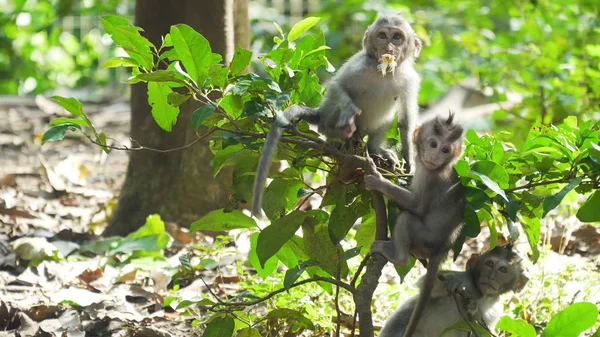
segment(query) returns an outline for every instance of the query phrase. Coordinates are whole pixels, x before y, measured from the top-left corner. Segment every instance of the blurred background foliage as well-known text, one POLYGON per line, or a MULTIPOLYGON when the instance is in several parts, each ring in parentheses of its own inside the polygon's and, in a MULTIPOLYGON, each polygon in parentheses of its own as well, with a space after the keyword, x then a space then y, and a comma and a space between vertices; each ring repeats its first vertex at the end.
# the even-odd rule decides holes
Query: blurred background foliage
MULTIPOLYGON (((327 56, 336 68, 360 47, 365 28, 381 12, 401 12, 410 20, 424 44, 423 52, 417 62, 423 80, 419 103, 425 108, 444 94, 448 88, 466 79, 474 79, 477 87, 484 88, 490 102, 503 102, 510 93, 522 96, 521 103, 509 109, 495 111, 488 125, 513 132, 516 139, 521 139, 534 122, 555 123, 573 114, 583 119, 600 119, 600 27, 598 17, 600 6, 596 0, 511 0, 507 1, 437 0, 394 1, 350 0, 261 0, 250 2, 250 16, 252 20, 252 49, 255 59, 272 48, 277 31, 272 22, 277 22, 286 29, 307 14, 321 17, 320 26, 331 49, 327 56)), ((17 94, 21 95, 47 93, 58 88, 84 88, 90 99, 123 93, 121 82, 127 75, 122 69, 98 69, 104 60, 124 53, 115 48, 109 36, 102 31, 99 16, 109 14, 132 16, 135 2, 131 0, 0 0, 0 94, 17 94)), ((254 72, 263 73, 259 62, 254 62, 254 72)), ((325 81, 330 74, 323 71, 321 78, 325 81)))

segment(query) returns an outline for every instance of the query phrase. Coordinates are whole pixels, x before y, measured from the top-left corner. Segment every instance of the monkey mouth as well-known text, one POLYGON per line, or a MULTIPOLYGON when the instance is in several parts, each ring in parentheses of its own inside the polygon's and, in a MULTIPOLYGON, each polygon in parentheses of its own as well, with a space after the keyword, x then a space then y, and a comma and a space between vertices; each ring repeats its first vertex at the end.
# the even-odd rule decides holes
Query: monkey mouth
POLYGON ((424 160, 422 161, 425 167, 426 168, 430 170, 433 170, 437 168, 437 166, 436 164, 426 160, 424 160))
POLYGON ((495 292, 498 290, 496 286, 491 283, 486 282, 482 281, 479 282, 481 288, 481 286, 484 286, 492 290, 495 292))

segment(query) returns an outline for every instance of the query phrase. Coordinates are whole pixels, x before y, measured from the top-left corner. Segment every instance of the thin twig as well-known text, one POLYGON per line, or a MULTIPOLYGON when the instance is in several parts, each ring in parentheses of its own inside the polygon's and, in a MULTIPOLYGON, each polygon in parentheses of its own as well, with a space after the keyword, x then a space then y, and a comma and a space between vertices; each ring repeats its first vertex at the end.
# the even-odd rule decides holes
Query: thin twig
POLYGON ((464 312, 462 307, 460 303, 459 304, 458 296, 456 293, 452 293, 452 297, 454 300, 457 307, 458 311, 462 318, 464 320, 471 330, 476 337, 481 337, 468 318, 464 312))
POLYGON ((312 277, 293 284, 288 288, 281 288, 272 292, 261 298, 257 299, 253 301, 243 302, 223 302, 212 305, 210 308, 214 308, 220 306, 250 306, 258 304, 270 299, 277 294, 285 292, 292 288, 305 284, 312 282, 321 281, 330 283, 338 286, 346 290, 351 293, 355 293, 355 289, 346 283, 329 278, 317 276, 312 277))
POLYGON ((357 270, 353 278, 350 283, 350 285, 354 288, 356 287, 356 283, 362 271, 371 257, 371 255, 369 254, 365 256, 365 257, 362 261, 357 270))
POLYGON ((211 295, 221 304, 225 304, 225 302, 220 299, 212 290, 206 282, 200 275, 199 277, 211 295))
POLYGON ((214 128, 200 136, 190 143, 183 146, 171 149, 167 149, 165 150, 148 147, 141 145, 135 141, 138 146, 134 148, 130 148, 124 145, 121 147, 109 145, 104 145, 99 143, 92 139, 90 139, 91 142, 102 147, 106 147, 114 150, 125 151, 139 151, 144 150, 161 153, 166 153, 178 151, 187 149, 214 133, 218 129, 214 128))

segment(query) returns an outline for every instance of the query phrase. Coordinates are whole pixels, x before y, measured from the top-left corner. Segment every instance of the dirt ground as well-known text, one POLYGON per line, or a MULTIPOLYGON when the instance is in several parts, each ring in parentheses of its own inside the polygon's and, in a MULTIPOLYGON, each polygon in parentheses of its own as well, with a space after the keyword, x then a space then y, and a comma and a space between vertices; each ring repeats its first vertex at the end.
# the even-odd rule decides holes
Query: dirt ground
MULTIPOLYGON (((177 312, 164 310, 159 306, 165 293, 148 284, 148 280, 157 277, 147 274, 130 275, 112 267, 98 268, 103 262, 101 254, 84 260, 64 259, 47 259, 33 267, 27 267, 23 260, 34 260, 39 253, 58 248, 64 257, 95 235, 100 234, 117 200, 119 189, 124 179, 128 158, 127 153, 115 151, 108 155, 76 133, 68 133, 64 141, 41 145, 41 139, 49 121, 58 116, 69 117, 60 107, 44 97, 0 97, 0 336, 200 336, 199 331, 191 326, 190 316, 179 316, 177 312)), ((546 222, 545 230, 551 229, 552 234, 543 236, 549 250, 533 274, 544 274, 557 258, 565 265, 577 265, 582 258, 592 271, 598 275, 597 263, 600 250, 600 233, 596 227, 582 224, 570 217, 556 215, 546 222)), ((119 100, 100 104, 84 104, 84 109, 96 126, 121 143, 129 146, 129 107, 126 101, 119 100)), ((600 301, 598 284, 581 284, 573 289, 576 297, 586 287, 586 300, 600 301)), ((194 298, 206 291, 204 284, 195 282, 178 292, 178 296, 194 298)), ((222 275, 219 290, 236 292, 235 277, 223 282, 227 275, 222 275)), ((376 313, 376 318, 383 318, 398 304, 397 300, 381 301, 387 309, 376 313)), ((386 269, 381 283, 396 284, 399 280, 392 268, 386 269)), ((483 246, 481 242, 470 241, 471 250, 478 250, 483 246)), ((182 249, 178 250, 172 255, 175 260, 182 249)), ((206 275, 207 279, 214 281, 215 275, 206 275)), ((178 248, 190 246, 180 242, 178 248)), ((536 282, 544 283, 539 276, 536 282)))

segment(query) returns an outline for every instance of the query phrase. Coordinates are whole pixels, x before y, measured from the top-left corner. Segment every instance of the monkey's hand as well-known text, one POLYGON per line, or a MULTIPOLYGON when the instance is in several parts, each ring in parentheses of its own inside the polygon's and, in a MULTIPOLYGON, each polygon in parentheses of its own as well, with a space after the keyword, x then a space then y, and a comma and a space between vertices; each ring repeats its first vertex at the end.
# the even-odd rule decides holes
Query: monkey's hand
POLYGON ((348 107, 345 112, 344 110, 340 116, 338 121, 335 126, 340 130, 340 134, 342 138, 348 138, 352 137, 355 131, 357 130, 355 122, 355 117, 361 114, 362 110, 361 110, 352 104, 352 107, 348 107))
POLYGON ((463 298, 462 303, 464 309, 470 317, 473 317, 478 311, 478 307, 477 300, 473 298, 463 298))
POLYGON ((379 172, 375 171, 377 173, 375 174, 370 174, 365 176, 364 178, 365 184, 365 188, 370 191, 375 191, 379 190, 381 185, 381 181, 383 178, 379 172))
POLYGON ((392 171, 396 170, 400 166, 398 157, 396 153, 392 150, 385 149, 378 147, 373 147, 369 149, 370 153, 370 155, 377 156, 381 157, 387 164, 392 171))
POLYGON ((444 275, 441 274, 437 277, 444 283, 444 287, 449 294, 457 294, 462 295, 466 289, 465 287, 459 278, 452 274, 448 274, 444 275))

